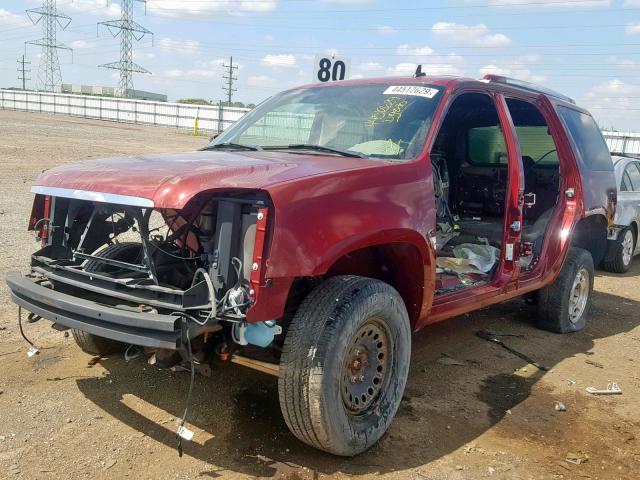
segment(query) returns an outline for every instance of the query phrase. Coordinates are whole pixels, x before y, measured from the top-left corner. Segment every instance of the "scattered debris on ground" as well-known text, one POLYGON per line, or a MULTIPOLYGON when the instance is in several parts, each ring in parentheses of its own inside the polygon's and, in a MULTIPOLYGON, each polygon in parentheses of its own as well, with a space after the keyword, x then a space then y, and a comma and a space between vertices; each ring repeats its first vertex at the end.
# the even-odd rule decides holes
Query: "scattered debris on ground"
POLYGON ((579 452, 575 453, 567 453, 566 458, 565 456, 565 461, 573 464, 578 465, 582 464, 588 461, 589 457, 586 453, 582 452, 579 452))
POLYGON ((585 360, 585 363, 601 369, 603 369, 605 368, 603 364, 595 361, 589 360, 585 360))
POLYGON ((548 371, 551 369, 548 367, 540 364, 526 355, 510 347, 496 337, 494 333, 488 330, 481 330, 476 332, 476 335, 480 338, 496 344, 500 346, 514 355, 524 360, 528 363, 543 371, 548 371))
POLYGON ((561 402, 557 401, 556 401, 554 405, 554 409, 559 412, 564 412, 567 410, 565 404, 561 402))
POLYGON ((616 382, 608 382, 608 383, 605 389, 600 389, 593 387, 588 387, 584 390, 593 395, 622 395, 622 390, 616 382))
POLYGON ((443 355, 437 359, 438 364, 453 366, 464 366, 467 364, 463 361, 461 361, 451 357, 447 355, 443 355))

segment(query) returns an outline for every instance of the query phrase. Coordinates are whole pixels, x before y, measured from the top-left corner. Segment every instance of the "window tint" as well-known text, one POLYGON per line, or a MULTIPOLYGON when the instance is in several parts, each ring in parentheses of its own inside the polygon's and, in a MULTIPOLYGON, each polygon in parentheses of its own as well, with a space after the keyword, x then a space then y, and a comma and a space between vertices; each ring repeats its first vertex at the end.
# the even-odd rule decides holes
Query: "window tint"
POLYGON ((558 111, 570 133, 580 156, 585 165, 592 170, 599 171, 613 171, 613 165, 608 148, 600 131, 597 125, 591 116, 567 107, 559 106, 558 111))
POLYGON ((626 175, 627 173, 631 184, 630 186, 632 191, 640 191, 640 172, 637 167, 635 163, 630 163, 626 169, 626 175))
POLYGON ((470 128, 468 135, 469 160, 473 164, 505 165, 509 162, 503 133, 499 125, 494 126, 470 128))
POLYGON ((555 144, 544 118, 538 109, 531 103, 519 100, 511 99, 507 99, 506 102, 512 118, 520 146, 521 154, 523 158, 528 157, 529 160, 537 165, 558 165, 559 161, 555 144))

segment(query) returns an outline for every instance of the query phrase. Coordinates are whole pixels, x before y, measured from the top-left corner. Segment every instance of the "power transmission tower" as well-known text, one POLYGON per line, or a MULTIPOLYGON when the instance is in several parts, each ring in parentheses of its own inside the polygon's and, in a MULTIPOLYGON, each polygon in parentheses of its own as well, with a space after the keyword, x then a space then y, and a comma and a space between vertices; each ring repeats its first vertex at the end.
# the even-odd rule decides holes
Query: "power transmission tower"
POLYGON ((21 65, 17 70, 19 74, 18 79, 22 81, 22 91, 26 90, 26 81, 32 79, 25 76, 30 73, 31 73, 30 69, 26 69, 26 65, 30 65, 32 63, 29 61, 25 61, 25 55, 22 55, 22 58, 17 60, 17 63, 21 65))
POLYGON ((62 78, 57 50, 62 49, 72 51, 72 49, 57 41, 57 27, 65 30, 71 22, 71 18, 57 10, 56 0, 42 0, 42 7, 25 11, 34 25, 42 22, 43 36, 41 39, 24 42, 27 44, 42 46, 42 52, 38 73, 38 88, 47 91, 54 91, 56 86, 62 83, 62 78))
POLYGON ((234 81, 238 80, 237 76, 235 76, 238 66, 233 64, 233 57, 230 57, 230 64, 223 64, 223 68, 225 68, 226 75, 223 75, 224 82, 222 86, 222 90, 226 93, 228 106, 231 106, 233 93, 237 91, 237 89, 233 88, 234 81))
POLYGON ((133 62, 133 57, 132 46, 133 40, 140 41, 147 35, 151 35, 153 40, 153 33, 133 20, 133 9, 134 1, 138 1, 144 3, 146 9, 146 0, 121 0, 121 19, 111 21, 99 22, 98 26, 105 25, 114 38, 120 35, 120 61, 104 64, 99 66, 105 68, 115 69, 120 71, 120 79, 119 84, 120 96, 127 97, 133 95, 133 73, 141 73, 150 74, 152 73, 139 65, 133 62))

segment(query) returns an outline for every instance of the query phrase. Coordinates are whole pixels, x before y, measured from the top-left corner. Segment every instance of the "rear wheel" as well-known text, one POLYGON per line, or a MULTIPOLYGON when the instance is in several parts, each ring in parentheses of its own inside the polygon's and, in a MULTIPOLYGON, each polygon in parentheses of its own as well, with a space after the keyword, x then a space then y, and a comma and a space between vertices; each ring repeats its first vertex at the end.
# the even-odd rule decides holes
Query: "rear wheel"
POLYGON ((584 249, 572 247, 569 252, 561 272, 553 283, 539 291, 538 312, 536 324, 539 328, 559 333, 567 333, 582 330, 585 326, 590 307, 593 288, 594 274, 593 260, 590 253, 584 249))
POLYGON ((633 231, 629 226, 619 233, 621 234, 615 242, 615 251, 610 260, 604 262, 604 266, 606 270, 616 273, 626 273, 629 269, 632 261, 637 239, 636 239, 633 231))
MULTIPOLYGON (((72 329, 72 334, 76 343, 81 349, 87 353, 95 355, 107 355, 121 352, 125 350, 126 346, 124 343, 102 337, 80 330, 72 329)), ((128 262, 134 262, 140 254, 142 246, 137 242, 124 242, 110 245, 94 255, 99 257, 128 262)), ((85 266, 85 271, 98 273, 103 272, 108 272, 111 267, 107 265, 94 260, 89 260, 85 266)))
POLYGON ((289 328, 283 347, 279 385, 279 394, 281 409, 287 425, 297 438, 313 447, 341 456, 357 455, 372 446, 386 432, 400 404, 408 373, 410 357, 410 323, 403 300, 391 286, 380 281, 355 276, 342 276, 329 279, 314 289, 300 306, 289 328))

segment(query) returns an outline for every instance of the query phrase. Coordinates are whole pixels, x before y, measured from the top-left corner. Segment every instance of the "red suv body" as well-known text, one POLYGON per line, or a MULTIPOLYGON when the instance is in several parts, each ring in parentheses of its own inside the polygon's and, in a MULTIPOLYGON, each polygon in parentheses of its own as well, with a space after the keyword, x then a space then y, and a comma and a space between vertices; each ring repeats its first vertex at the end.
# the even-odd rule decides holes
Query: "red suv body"
POLYGON ((264 103, 199 152, 78 162, 43 172, 33 189, 36 194, 30 226, 43 238, 43 249, 34 254, 30 275, 8 274, 15 302, 38 316, 73 329, 77 342, 87 350, 102 353, 126 342, 155 349, 158 366, 193 362, 192 342, 205 352, 215 343, 217 356, 279 375, 283 413, 292 431, 304 442, 339 455, 353 455, 367 448, 384 433, 395 413, 407 376, 410 345, 409 331, 524 294, 539 303, 538 326, 559 332, 574 331, 584 326, 593 282, 593 265, 602 261, 616 201, 613 165, 601 135, 590 114, 562 95, 496 76, 481 80, 419 77, 351 81, 295 88, 264 103), (251 345, 273 350, 273 361, 258 360, 251 352, 251 345), (123 241, 121 236, 134 233, 142 238, 123 241))

